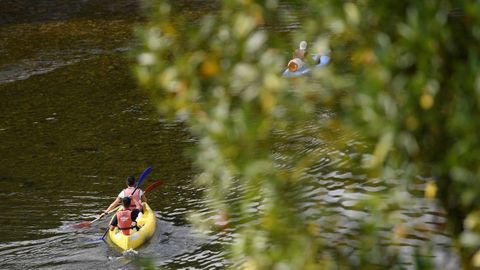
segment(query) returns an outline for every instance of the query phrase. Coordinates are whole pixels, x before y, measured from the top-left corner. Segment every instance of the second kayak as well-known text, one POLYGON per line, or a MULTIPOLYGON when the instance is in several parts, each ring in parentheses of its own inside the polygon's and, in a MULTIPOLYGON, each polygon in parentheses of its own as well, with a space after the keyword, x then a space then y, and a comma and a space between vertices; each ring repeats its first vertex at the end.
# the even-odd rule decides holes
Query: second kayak
POLYGON ((326 55, 313 55, 312 58, 313 61, 319 61, 317 62, 319 63, 312 67, 310 67, 305 64, 298 70, 293 72, 288 69, 288 68, 283 72, 282 76, 285 77, 291 78, 292 77, 299 77, 304 76, 309 74, 312 69, 316 69, 321 68, 327 65, 330 61, 330 56, 326 55))

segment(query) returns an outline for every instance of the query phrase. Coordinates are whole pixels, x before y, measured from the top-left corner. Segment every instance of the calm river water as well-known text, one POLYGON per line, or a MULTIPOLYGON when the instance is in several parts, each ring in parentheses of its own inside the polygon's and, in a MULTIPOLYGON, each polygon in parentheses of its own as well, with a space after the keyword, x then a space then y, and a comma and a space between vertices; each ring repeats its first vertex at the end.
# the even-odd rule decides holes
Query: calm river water
MULTIPOLYGON (((182 123, 167 123, 159 117, 145 92, 138 88, 131 72, 131 54, 135 41, 132 29, 142 21, 140 4, 133 0, 98 1, 64 0, 2 0, 0 6, 0 194, 5 205, 0 228, 0 269, 134 269, 146 258, 154 265, 170 269, 222 269, 228 265, 220 245, 230 242, 232 236, 225 232, 199 238, 184 216, 191 210, 205 211, 200 191, 192 182, 195 174, 190 160, 182 154, 196 142, 182 123), (150 194, 149 201, 157 216, 158 226, 155 237, 135 254, 123 254, 97 239, 101 236, 108 223, 104 220, 87 229, 76 229, 71 226, 81 221, 93 219, 106 208, 124 186, 124 180, 129 175, 138 176, 147 166, 153 166, 153 170, 143 187, 161 178, 165 183, 150 194)), ((350 170, 331 170, 332 165, 329 160, 321 160, 310 172, 319 179, 318 186, 312 186, 307 199, 331 208, 331 212, 346 216, 367 214, 349 210, 352 201, 366 193, 382 192, 384 188, 379 182, 354 173, 350 170)), ((439 230, 444 220, 434 203, 421 202, 416 213, 402 212, 404 219, 423 224, 431 230, 438 231, 435 241, 439 254, 439 262, 445 261, 443 252, 450 239, 439 230)), ((177 1, 184 12, 198 13, 215 8, 209 1, 177 1)), ((425 241, 421 231, 413 231, 403 244, 408 248, 425 241)), ((293 23, 279 30, 286 31, 297 24, 293 23)), ((323 151, 337 152, 335 148, 325 147, 323 151)), ((340 137, 334 140, 351 140, 340 137)))

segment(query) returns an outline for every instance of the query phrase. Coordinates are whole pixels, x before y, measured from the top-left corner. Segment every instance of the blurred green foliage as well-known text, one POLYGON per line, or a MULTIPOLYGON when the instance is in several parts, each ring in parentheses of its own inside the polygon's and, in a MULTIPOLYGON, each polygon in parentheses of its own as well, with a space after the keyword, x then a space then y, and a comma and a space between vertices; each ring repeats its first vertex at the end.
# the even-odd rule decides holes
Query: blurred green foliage
MULTIPOLYGON (((391 168, 401 170, 404 179, 412 179, 419 175, 433 178, 438 188, 438 198, 447 213, 449 230, 461 255, 463 268, 468 269, 474 266, 479 267, 478 262, 472 262, 472 257, 479 247, 478 241, 471 241, 473 234, 477 235, 477 229, 465 223, 466 219, 478 220, 476 213, 480 203, 479 184, 480 142, 477 135, 480 125, 476 119, 480 111, 479 72, 480 5, 471 1, 384 1, 380 2, 358 1, 335 4, 331 1, 312 2, 311 17, 322 18, 321 23, 307 30, 312 37, 325 29, 329 29, 333 36, 329 41, 332 48, 348 46, 349 69, 343 74, 351 78, 351 85, 344 88, 350 95, 338 99, 340 117, 377 143, 372 157, 366 166, 384 176, 391 168)), ((338 93, 338 88, 330 87, 331 93, 338 93)))
MULTIPOLYGON (((283 21, 278 1, 228 0, 219 2, 218 10, 193 18, 182 16, 169 1, 147 1, 150 12, 150 21, 142 32, 144 48, 138 57, 137 73, 139 82, 149 90, 162 114, 185 121, 199 138, 196 160, 201 172, 197 182, 208 187, 207 198, 217 222, 235 227, 236 239, 231 252, 234 265, 252 269, 403 269, 399 251, 384 244, 404 235, 404 226, 393 213, 402 205, 408 207, 411 198, 403 193, 408 184, 419 177, 432 180, 426 185, 426 198, 437 197, 446 212, 448 228, 465 270, 480 266, 480 256, 475 254, 480 246, 479 181, 480 142, 477 138, 480 95, 480 16, 480 5, 473 1, 410 1, 281 1, 294 7, 290 12, 301 20, 301 27, 284 36, 270 29, 283 21), (340 224, 337 218, 319 219, 327 210, 319 208, 309 215, 302 211, 306 183, 316 182, 304 172, 322 158, 342 158, 321 151, 297 152, 283 149, 295 147, 279 139, 279 133, 291 136, 313 124, 314 132, 302 136, 333 137, 338 128, 356 131, 374 147, 367 149, 363 159, 351 159, 350 167, 360 166, 370 178, 399 179, 385 197, 367 199, 358 204, 359 209, 368 209, 370 217, 358 221, 353 252, 344 246, 326 241, 322 233, 331 233, 340 224), (309 79, 287 80, 281 77, 281 69, 289 59, 282 52, 292 50, 292 45, 303 39, 310 41, 310 51, 322 53, 331 50, 333 62, 328 69, 319 70, 309 79), (324 118, 320 116, 322 110, 335 112, 336 116, 324 118), (233 202, 229 200, 234 192, 239 199, 233 202), (393 228, 387 233, 381 228, 393 228)), ((419 269, 435 268, 427 256, 431 247, 427 246, 412 264, 419 269)), ((335 147, 346 148, 341 141, 335 147)))

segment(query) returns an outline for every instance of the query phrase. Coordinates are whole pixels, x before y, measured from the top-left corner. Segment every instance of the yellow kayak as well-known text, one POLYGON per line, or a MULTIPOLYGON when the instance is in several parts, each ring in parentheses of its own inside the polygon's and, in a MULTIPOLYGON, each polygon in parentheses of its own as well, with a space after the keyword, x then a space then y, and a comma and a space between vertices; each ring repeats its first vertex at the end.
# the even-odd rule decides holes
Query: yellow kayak
POLYGON ((156 226, 156 219, 155 214, 152 210, 147 203, 143 203, 144 209, 144 214, 140 213, 139 217, 137 219, 137 223, 141 230, 131 229, 130 235, 123 235, 122 231, 116 228, 108 233, 109 237, 112 242, 123 250, 134 249, 142 245, 152 237, 155 232, 156 226))

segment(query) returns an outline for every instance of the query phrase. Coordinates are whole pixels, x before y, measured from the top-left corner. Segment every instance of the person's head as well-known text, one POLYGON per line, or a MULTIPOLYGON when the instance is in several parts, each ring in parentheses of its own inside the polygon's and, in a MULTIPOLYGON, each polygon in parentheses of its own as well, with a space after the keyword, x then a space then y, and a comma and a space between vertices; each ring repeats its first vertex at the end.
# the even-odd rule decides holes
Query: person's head
POLYGON ((301 41, 299 45, 299 48, 302 50, 306 50, 307 46, 307 42, 305 41, 301 41))
POLYGON ((126 182, 129 187, 133 187, 135 184, 135 178, 132 176, 130 176, 128 177, 126 182))
POLYGON ((129 197, 125 197, 122 199, 122 203, 123 207, 127 208, 129 207, 131 202, 131 198, 129 197))

